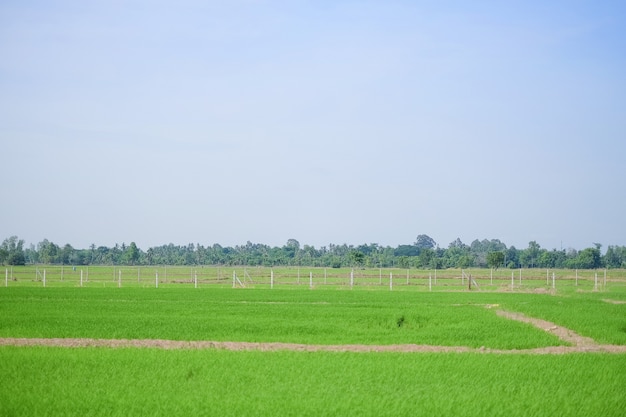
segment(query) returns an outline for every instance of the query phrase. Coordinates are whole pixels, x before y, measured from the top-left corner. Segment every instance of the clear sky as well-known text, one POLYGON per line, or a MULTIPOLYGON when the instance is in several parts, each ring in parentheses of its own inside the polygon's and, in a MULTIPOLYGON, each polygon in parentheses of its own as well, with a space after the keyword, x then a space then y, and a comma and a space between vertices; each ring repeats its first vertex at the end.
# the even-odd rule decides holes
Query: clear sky
POLYGON ((496 238, 522 249, 532 240, 549 249, 626 245, 626 1, 259 1, 19 1, 0 2, 0 240, 15 234, 31 245, 46 239, 78 248, 136 242, 141 249, 164 244, 239 245, 249 241, 281 247, 291 237, 310 245, 378 243, 387 246, 413 243, 418 234, 428 234, 443 248, 458 237, 468 245, 473 239, 496 238))

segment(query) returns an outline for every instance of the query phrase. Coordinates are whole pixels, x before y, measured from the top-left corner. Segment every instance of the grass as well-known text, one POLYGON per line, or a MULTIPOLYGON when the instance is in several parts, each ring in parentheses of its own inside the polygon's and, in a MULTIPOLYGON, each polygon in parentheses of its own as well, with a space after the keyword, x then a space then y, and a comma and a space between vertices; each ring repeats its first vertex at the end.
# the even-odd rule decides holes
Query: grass
POLYGON ((520 300, 513 302, 504 301, 503 305, 512 311, 517 311, 533 317, 538 317, 558 324, 575 331, 580 334, 590 337, 600 343, 626 345, 626 304, 614 304, 603 301, 603 297, 609 298, 613 297, 619 300, 622 294, 617 292, 612 295, 605 293, 574 293, 566 296, 554 297, 545 297, 541 299, 535 299, 531 297, 526 300, 520 300))
POLYGON ((521 270, 500 269, 494 270, 473 268, 464 271, 456 269, 436 270, 425 270, 390 268, 383 269, 291 267, 193 266, 68 266, 31 265, 20 267, 5 267, 6 286, 27 286, 40 287, 44 285, 51 287, 81 287, 81 275, 83 276, 82 285, 88 287, 155 287, 158 279, 159 287, 182 287, 207 286, 228 288, 233 286, 233 274, 245 287, 266 288, 271 286, 273 273, 275 287, 296 287, 307 288, 312 284, 314 288, 349 288, 352 281, 355 287, 389 290, 391 276, 393 290, 428 291, 463 291, 468 289, 466 276, 471 275, 482 291, 494 291, 511 290, 520 292, 552 288, 552 274, 555 274, 555 286, 560 291, 592 290, 596 287, 595 275, 598 274, 598 288, 602 290, 615 287, 626 288, 626 270, 589 271, 529 269, 521 270), (607 275, 606 288, 603 281, 605 271, 607 275))
MULTIPOLYGON (((626 402, 626 354, 509 355, 462 353, 378 353, 194 350, 22 347, 0 347, 0 416, 176 416, 180 415, 261 416, 267 415, 416 416, 445 415, 470 416, 622 416, 626 402)), ((38 281, 11 281, 8 289, 0 287, 0 337, 156 338, 181 340, 266 341, 326 344, 362 343, 369 344, 415 343, 515 349, 562 344, 550 334, 526 325, 499 317, 485 304, 497 304, 502 308, 555 322, 604 343, 626 344, 626 304, 609 304, 603 299, 626 300, 626 287, 613 277, 608 288, 595 292, 590 282, 563 286, 554 294, 532 292, 546 284, 533 279, 512 291, 446 292, 456 285, 442 286, 431 293, 412 283, 390 291, 374 285, 360 285, 351 290, 343 284, 308 290, 306 283, 287 285, 271 290, 266 287, 231 290, 228 284, 205 285, 197 289, 184 284, 169 283, 156 289, 134 286, 96 285, 97 281, 82 289, 66 278, 45 288, 38 281)))
POLYGON ((435 415, 480 416, 622 416, 626 399, 626 355, 576 354, 556 356, 449 354, 340 353, 193 351, 167 351, 152 349, 82 349, 1 347, 0 352, 0 372, 5 382, 0 393, 0 416, 58 415, 69 416, 178 416, 199 415, 242 416, 337 416, 428 416, 435 415))
POLYGON ((538 301, 549 296, 521 294, 430 293, 320 290, 315 291, 271 290, 239 290, 212 288, 196 290, 185 289, 81 288, 35 288, 23 287, 0 292, 0 337, 61 337, 277 342, 320 344, 420 344, 517 349, 561 345, 565 343, 550 334, 536 329, 529 325, 498 317, 493 310, 486 309, 483 305, 506 300, 513 304, 532 298, 538 301))

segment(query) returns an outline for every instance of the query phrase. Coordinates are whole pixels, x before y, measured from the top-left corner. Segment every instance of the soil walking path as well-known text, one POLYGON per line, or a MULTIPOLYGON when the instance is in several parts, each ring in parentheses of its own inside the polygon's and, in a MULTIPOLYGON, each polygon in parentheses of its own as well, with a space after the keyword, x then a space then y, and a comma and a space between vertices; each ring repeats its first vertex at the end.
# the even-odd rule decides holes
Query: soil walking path
POLYGON ((524 322, 531 324, 538 328, 552 333, 573 346, 558 346, 529 349, 510 349, 473 348, 461 346, 440 346, 411 344, 389 345, 363 345, 359 344, 339 345, 318 345, 274 342, 261 343, 253 342, 184 341, 149 339, 101 339, 79 338, 0 338, 0 345, 21 346, 44 346, 77 348, 94 347, 123 348, 197 349, 220 349, 238 351, 252 350, 263 351, 278 351, 283 350, 313 352, 319 351, 338 352, 454 352, 461 353, 465 352, 507 354, 560 354, 582 352, 626 353, 626 345, 605 345, 596 343, 593 339, 579 335, 570 330, 547 321, 528 317, 523 314, 497 310, 497 314, 506 318, 524 322))

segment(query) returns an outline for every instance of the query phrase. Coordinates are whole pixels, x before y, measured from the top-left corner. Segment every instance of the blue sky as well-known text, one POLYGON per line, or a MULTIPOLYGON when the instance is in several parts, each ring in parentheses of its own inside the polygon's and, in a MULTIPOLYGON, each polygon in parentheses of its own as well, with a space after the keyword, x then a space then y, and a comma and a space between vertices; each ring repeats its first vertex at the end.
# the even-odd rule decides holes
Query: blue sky
POLYGON ((16 235, 34 245, 43 239, 80 248, 135 241, 140 248, 170 243, 238 245, 249 241, 281 246, 291 237, 310 245, 378 243, 393 246, 412 243, 418 234, 428 234, 444 248, 458 236, 463 242, 492 237, 522 249, 532 240, 547 248, 626 245, 626 3, 606 1, 474 1, 240 1, 218 2, 189 0, 177 2, 129 1, 85 2, 4 1, 0 6, 0 174, 4 180, 0 210, 0 238, 16 235))

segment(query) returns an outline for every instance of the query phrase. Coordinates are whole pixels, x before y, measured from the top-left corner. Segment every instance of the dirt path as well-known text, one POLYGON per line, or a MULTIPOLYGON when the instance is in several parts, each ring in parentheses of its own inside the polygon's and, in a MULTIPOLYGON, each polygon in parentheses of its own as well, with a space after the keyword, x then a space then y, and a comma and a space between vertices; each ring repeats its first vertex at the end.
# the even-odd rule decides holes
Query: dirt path
POLYGON ((604 299, 601 300, 607 303, 619 305, 624 304, 626 304, 626 301, 622 300, 604 299))
POLYGON ((284 350, 310 352, 324 351, 331 352, 451 352, 462 353, 467 352, 505 354, 560 354, 580 352, 626 353, 626 345, 603 345, 596 343, 593 339, 579 335, 572 331, 548 321, 527 317, 523 314, 497 310, 497 314, 503 317, 532 324, 538 328, 552 333, 573 346, 559 346, 528 349, 514 349, 510 350, 483 348, 474 348, 459 346, 439 346, 410 344, 394 345, 316 345, 272 342, 266 343, 241 342, 192 341, 157 340, 153 339, 100 339, 78 338, 0 338, 0 346, 44 346, 77 348, 94 347, 123 348, 195 349, 220 349, 238 351, 254 350, 261 351, 277 351, 284 350))
POLYGON ((503 317, 514 320, 531 324, 539 329, 544 330, 553 334, 562 340, 572 344, 573 345, 579 347, 596 347, 598 345, 593 339, 579 335, 573 331, 545 320, 528 317, 521 313, 510 312, 502 310, 496 310, 496 314, 503 317))

